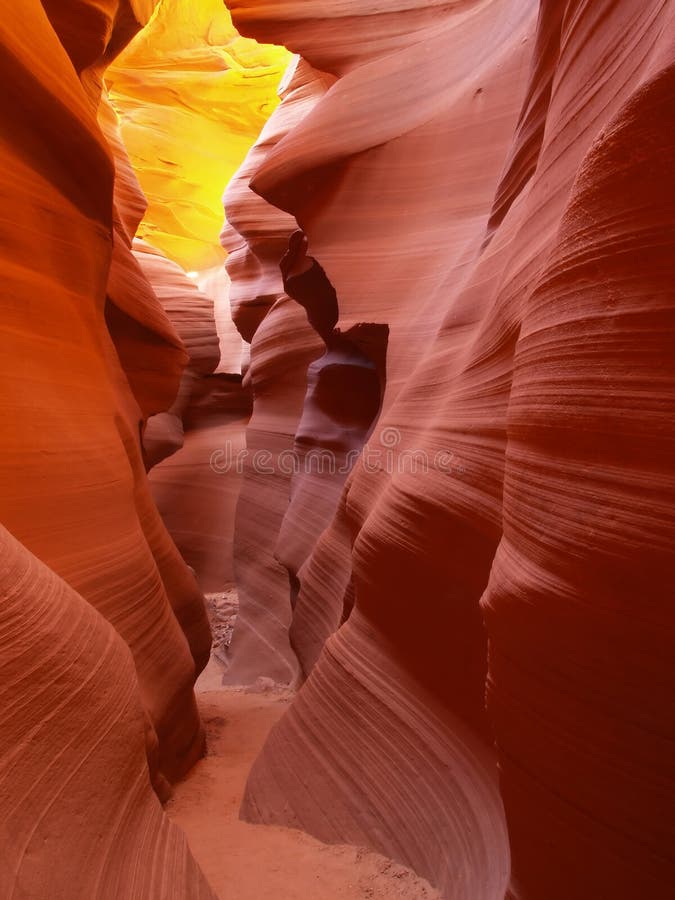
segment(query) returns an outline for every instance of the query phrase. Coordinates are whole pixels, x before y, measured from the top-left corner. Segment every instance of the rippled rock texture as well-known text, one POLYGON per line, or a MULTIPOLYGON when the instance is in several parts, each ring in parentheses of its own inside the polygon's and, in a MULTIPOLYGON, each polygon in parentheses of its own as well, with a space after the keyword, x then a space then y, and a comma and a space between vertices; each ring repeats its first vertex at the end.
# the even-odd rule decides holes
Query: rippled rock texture
POLYGON ((675 882, 675 652, 674 591, 675 284, 675 0, 229 0, 234 22, 244 34, 297 53, 280 88, 281 101, 244 163, 245 142, 276 105, 271 89, 289 54, 239 41, 219 0, 155 4, 152 0, 4 1, 0 18, 3 189, 0 246, 5 296, 0 307, 0 773, 0 896, 122 898, 205 898, 214 896, 159 802, 202 753, 204 739, 192 689, 211 647, 201 590, 221 591, 232 546, 242 605, 229 656, 228 681, 303 684, 251 770, 242 812, 249 821, 301 827, 327 842, 367 845, 412 867, 453 900, 670 900, 675 882), (214 239, 221 217, 212 193, 239 166, 225 195, 227 277, 214 239), (140 184, 151 199, 142 234, 192 273, 192 279, 160 252, 134 241, 147 205, 140 184), (233 324, 250 347, 250 365, 223 309, 230 277, 233 324), (202 587, 168 535, 145 474, 151 465, 152 492, 202 587), (145 23, 149 28, 115 68, 110 63, 145 23), (242 449, 247 390, 254 406, 242 449), (102 87, 105 71, 123 134, 102 87))
POLYGON ((200 590, 165 529, 149 491, 139 440, 143 422, 173 401, 188 354, 131 252, 131 239, 144 204, 115 132, 114 121, 101 99, 102 73, 108 62, 151 15, 152 2, 28 2, 2 4, 0 32, 4 89, 0 103, 3 177, 0 247, 4 295, 0 311, 2 440, 0 444, 0 828, 3 838, 0 873, 1 896, 70 898, 74 895, 93 897, 211 897, 211 892, 193 861, 183 836, 166 820, 152 786, 161 796, 203 753, 203 733, 193 696, 194 679, 209 657, 210 635, 200 590))
MULTIPOLYGON (((292 372, 294 408, 254 385, 254 417, 281 448, 313 441, 339 452, 352 423, 336 428, 330 446, 316 404, 319 358, 363 323, 387 330, 387 343, 360 349, 373 361, 383 354, 379 417, 328 522, 312 489, 286 487, 279 473, 246 475, 239 522, 264 522, 259 557, 241 543, 238 561, 248 585, 267 584, 274 564, 279 592, 242 597, 242 645, 256 633, 259 675, 281 658, 289 677, 310 677, 253 767, 243 811, 252 821, 294 824, 326 840, 366 843, 411 865, 455 900, 670 897, 675 877, 673 522, 675 212, 673 207, 675 4, 666 0, 428 2, 356 0, 230 0, 234 23, 245 35, 286 44, 307 65, 336 79, 287 130, 265 133, 243 167, 254 193, 226 196, 226 210, 245 245, 229 244, 236 321, 252 338, 251 365, 292 372), (276 340, 261 341, 288 295, 306 307, 308 319, 276 340), (278 224, 259 254, 253 221, 278 224), (285 263, 278 244, 297 226, 285 263), (283 297, 272 262, 286 269, 283 297)), ((319 406, 322 413, 349 406, 364 392, 337 378, 319 406)))
MULTIPOLYGON (((246 431, 246 456, 242 460, 243 481, 237 512, 234 547, 235 573, 240 601, 238 623, 226 679, 233 684, 249 683, 261 675, 288 684, 298 677, 298 663, 288 637, 291 620, 289 569, 278 555, 280 530, 289 505, 293 467, 283 463, 291 460, 307 387, 307 366, 322 354, 322 340, 311 326, 302 307, 286 294, 279 263, 297 226, 293 217, 264 201, 251 190, 249 181, 269 153, 304 117, 335 79, 294 60, 280 87, 282 102, 265 126, 259 140, 227 188, 224 198, 228 222, 222 235, 223 246, 228 250, 227 271, 232 281, 230 298, 234 322, 245 340, 251 344, 251 357, 245 381, 253 393, 253 412, 246 431)), ((233 465, 231 458, 223 460, 224 465, 233 465)))

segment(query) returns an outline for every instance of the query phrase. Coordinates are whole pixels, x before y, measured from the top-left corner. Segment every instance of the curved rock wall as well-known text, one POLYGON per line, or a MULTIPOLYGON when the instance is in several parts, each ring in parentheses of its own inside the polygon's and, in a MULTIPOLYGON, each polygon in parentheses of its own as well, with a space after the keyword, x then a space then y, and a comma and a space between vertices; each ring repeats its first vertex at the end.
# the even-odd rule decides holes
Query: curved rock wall
POLYGON ((291 633, 309 679, 254 766, 242 812, 252 820, 292 824, 331 841, 366 843, 407 863, 452 897, 538 899, 668 897, 675 877, 672 679, 675 632, 669 606, 672 595, 673 407, 673 140, 671 132, 675 5, 667 0, 423 3, 313 2, 231 0, 235 24, 246 34, 283 43, 338 80, 258 166, 251 187, 295 219, 335 292, 342 331, 364 321, 389 327, 383 413, 340 499, 337 515, 302 568, 291 633), (505 819, 494 788, 498 762, 505 819))
POLYGON ((64 900, 74 897, 191 898, 213 900, 214 896, 192 858, 185 837, 164 814, 150 783, 144 735, 154 732, 139 699, 134 660, 120 635, 73 589, 0 526, 1 585, 0 590, 0 702, 3 716, 0 734, 0 829, 3 851, 0 861, 0 894, 4 897, 47 897, 64 900))
MULTIPOLYGON (((291 620, 289 572, 277 556, 277 539, 289 502, 293 465, 284 465, 284 459, 290 460, 307 387, 308 363, 322 355, 323 341, 310 325, 302 308, 285 293, 279 262, 297 225, 293 217, 273 207, 251 191, 249 181, 262 162, 283 137, 299 123, 335 79, 315 71, 305 63, 293 61, 281 87, 282 103, 270 118, 244 164, 228 186, 224 199, 228 222, 220 240, 228 251, 227 270, 232 282, 230 297, 234 321, 243 338, 251 344, 251 359, 245 379, 253 394, 253 408, 246 434, 246 456, 240 461, 243 478, 237 511, 234 545, 235 572, 240 606, 225 679, 234 684, 248 683, 261 676, 290 684, 298 675, 298 664, 287 635, 291 620)), ((236 466, 232 459, 223 462, 236 466)))
MULTIPOLYGON (((294 10, 292 25, 260 22, 266 15, 244 3, 232 6, 236 24, 245 29, 251 15, 255 20, 255 32, 282 39, 318 64, 331 43, 331 77, 341 76, 327 94, 273 147, 264 134, 246 164, 253 189, 292 215, 309 237, 309 254, 318 260, 337 298, 336 328, 342 335, 365 322, 386 330, 386 346, 373 351, 373 365, 378 358, 384 384, 382 407, 386 410, 426 348, 447 309, 440 294, 447 270, 463 272, 485 236, 485 221, 516 120, 527 73, 527 47, 520 41, 533 26, 534 8, 489 7, 472 16, 410 10, 393 30, 388 55, 374 40, 370 29, 388 29, 381 18, 352 7, 343 17, 333 6, 322 29, 311 12, 294 10), (488 92, 485 86, 496 71, 500 73, 500 90, 488 92), (447 55, 453 41, 467 48, 462 54, 447 55), (405 53, 401 50, 402 30, 412 28, 405 53), (357 65, 351 53, 363 57, 357 65)), ((322 504, 316 503, 316 490, 308 493, 314 501, 289 510, 285 526, 268 520, 275 555, 289 562, 294 579, 289 593, 284 572, 278 581, 285 611, 295 597, 291 634, 301 671, 309 671, 324 640, 342 619, 344 602, 350 591, 349 544, 322 533, 331 516, 349 467, 339 462, 340 451, 325 430, 322 438, 315 422, 312 435, 315 446, 334 454, 333 472, 321 479, 322 504), (304 531, 302 556, 292 551, 287 539, 277 542, 278 532, 297 536, 304 531), (310 553, 317 540, 326 547, 325 562, 310 553)), ((262 475, 251 499, 243 492, 238 515, 245 517, 276 475, 262 475)), ((375 429, 375 450, 386 455, 399 435, 375 429)), ((260 295, 233 267, 233 301, 237 310, 239 291, 260 295)), ((295 464, 308 483, 315 482, 316 467, 304 466, 301 443, 295 464)), ((257 612, 257 628, 264 633, 279 616, 257 612)), ((279 647, 286 639, 276 626, 276 635, 266 634, 267 642, 279 647)), ((246 199, 249 220, 263 202, 246 199)), ((250 564, 264 583, 261 555, 250 564)), ((266 267, 279 265, 279 247, 269 247, 275 254, 266 267)), ((270 604, 271 598, 259 588, 256 602, 270 604)), ((270 609, 279 610, 278 592, 270 609)), ((345 428, 333 429, 344 440, 345 428)))
MULTIPOLYGON (((169 409, 149 419, 143 434, 144 453, 153 496, 165 523, 184 559, 194 570, 202 590, 211 593, 219 592, 234 582, 232 555, 235 509, 242 476, 235 467, 223 474, 214 463, 223 447, 231 447, 233 454, 243 450, 245 425, 250 412, 250 396, 242 386, 241 367, 242 342, 232 325, 221 344, 225 352, 222 360, 213 299, 202 292, 180 267, 143 241, 135 240, 134 253, 169 319, 179 333, 190 359, 183 373, 177 395, 169 409)), ((213 277, 205 282, 205 289, 219 291, 219 283, 213 277)))
MULTIPOLYGON (((241 30, 299 52, 281 88, 282 102, 225 195, 234 323, 252 349, 244 383, 254 394, 234 545, 242 605, 226 680, 246 684, 261 675, 304 685, 252 768, 242 812, 248 820, 304 828, 326 841, 368 845, 413 867, 454 900, 669 900, 675 880, 673 532, 675 416, 674 211, 675 0, 391 0, 230 0, 241 30), (313 452, 332 455, 334 470, 307 470, 313 452)), ((198 291, 171 262, 132 243, 146 204, 101 91, 103 71, 155 7, 151 0, 1 3, 0 44, 3 185, 0 248, 5 297, 0 308, 0 405, 5 423, 0 458, 0 895, 70 898, 74 882, 86 897, 212 897, 180 833, 168 824, 158 801, 203 752, 203 733, 193 695, 194 679, 208 657, 210 638, 200 590, 163 525, 144 474, 154 426, 169 449, 179 445, 193 487, 228 512, 194 527, 182 547, 208 590, 222 587, 239 457, 228 431, 242 349, 221 321, 221 347, 232 347, 232 366, 220 360, 211 298, 222 300, 223 278, 198 291), (206 454, 225 438, 224 456, 206 454)), ((190 519, 177 500, 181 482, 158 466, 154 491, 167 516, 190 519)), ((166 230, 203 265, 203 237, 166 230)))
POLYGON ((133 245, 134 257, 160 303, 163 311, 177 332, 189 358, 182 372, 179 386, 168 409, 149 418, 143 434, 143 443, 148 469, 183 446, 183 418, 189 406, 196 386, 200 379, 213 374, 220 361, 219 344, 215 321, 213 302, 201 293, 195 283, 188 278, 179 265, 145 242, 136 239, 133 245))
POLYGON ((183 774, 203 752, 203 733, 192 690, 196 675, 209 656, 210 634, 199 589, 164 528, 149 491, 141 454, 140 431, 145 417, 172 400, 187 356, 130 250, 131 232, 142 207, 131 178, 113 200, 115 142, 107 143, 97 123, 103 67, 152 12, 152 4, 119 2, 62 4, 29 0, 25 4, 3 3, 0 20, 3 189, 0 243, 4 296, 0 311, 2 441, 0 445, 0 568, 2 572, 0 750, 3 850, 0 866, 0 894, 68 898, 77 882, 85 896, 211 897, 181 835, 169 825, 150 786, 165 797, 169 782, 183 774))

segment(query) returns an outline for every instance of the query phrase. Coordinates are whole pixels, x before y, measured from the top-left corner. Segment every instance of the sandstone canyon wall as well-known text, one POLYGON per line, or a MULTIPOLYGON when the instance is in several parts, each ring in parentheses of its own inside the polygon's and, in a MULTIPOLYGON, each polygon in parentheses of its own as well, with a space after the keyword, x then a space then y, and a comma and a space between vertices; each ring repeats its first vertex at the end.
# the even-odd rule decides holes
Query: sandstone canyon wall
POLYGON ((224 234, 234 324, 251 351, 249 364, 222 308, 229 289, 211 233, 218 214, 204 182, 227 178, 243 156, 243 140, 223 148, 234 85, 261 100, 233 115, 242 136, 269 113, 268 86, 289 55, 240 43, 218 1, 175 0, 180 29, 153 0, 0 3, 2 204, 0 247, 5 295, 0 311, 2 437, 0 455, 0 895, 9 897, 206 898, 214 895, 159 801, 202 754, 204 739, 192 688, 211 646, 202 597, 236 575, 242 603, 225 681, 246 685, 261 676, 302 687, 253 766, 241 812, 247 820, 303 828, 325 841, 369 846, 416 869, 452 900, 670 900, 675 882, 675 653, 674 592, 675 284, 675 1, 650 0, 229 0, 235 24, 246 34, 297 53, 280 88, 281 102, 226 190, 224 234), (103 73, 137 30, 152 27, 109 76, 122 131, 103 92, 103 73), (193 108, 213 141, 187 142, 171 130, 193 108), (135 238, 147 205, 134 168, 151 198, 143 232, 197 277, 135 238), (251 393, 253 403, 241 473, 235 467, 251 393), (159 68, 149 34, 161 34, 167 65, 159 68))
POLYGON ((283 464, 292 452, 306 390, 308 364, 322 354, 321 340, 308 323, 304 310, 285 293, 279 262, 297 225, 293 217, 265 202, 250 190, 249 181, 267 154, 307 113, 335 79, 295 60, 280 87, 282 103, 269 120, 254 148, 229 184, 224 198, 228 221, 221 239, 228 252, 227 270, 232 282, 230 296, 233 318, 243 338, 251 344, 251 359, 246 378, 254 397, 253 412, 246 431, 246 454, 235 531, 235 571, 240 607, 226 679, 233 683, 246 683, 261 676, 290 684, 298 675, 298 664, 288 638, 291 619, 289 572, 277 555, 278 536, 288 507, 293 469, 283 464))
POLYGON ((105 72, 112 101, 120 118, 123 138, 149 204, 147 213, 138 234, 189 271, 202 271, 223 263, 224 256, 217 239, 222 226, 221 195, 225 185, 237 169, 277 102, 276 89, 290 55, 284 47, 262 46, 237 34, 223 0, 162 0, 148 25, 105 72))
MULTIPOLYGON (((246 289, 258 317, 273 308, 256 280, 255 239, 237 226, 245 205, 276 207, 301 229, 285 262, 287 292, 308 308, 308 321, 327 347, 325 321, 342 335, 364 323, 388 328, 381 415, 326 528, 309 491, 265 523, 265 546, 259 558, 245 558, 247 583, 262 579, 270 557, 288 563, 297 540, 304 546, 287 591, 276 595, 266 616, 259 592, 248 608, 266 642, 256 664, 263 675, 275 653, 309 678, 252 769, 242 813, 251 820, 304 827, 324 840, 365 843, 410 865, 455 899, 664 898, 671 896, 675 872, 672 566, 674 477, 673 213, 675 4, 666 0, 427 2, 320 2, 231 0, 234 22, 243 33, 284 44, 336 81, 278 141, 260 140, 246 171, 255 194, 225 205, 254 260, 231 273, 234 292, 246 289), (290 623, 290 639, 279 626, 280 602, 290 623)), ((309 372, 307 396, 290 418, 279 404, 263 413, 265 398, 253 398, 275 440, 321 439, 309 372)), ((279 477, 259 475, 242 494, 238 516, 260 518, 279 477)), ((252 346, 252 364, 279 365, 296 334, 287 332, 285 343, 252 346)), ((336 385, 329 406, 357 401, 347 382, 336 385)))
MULTIPOLYGON (((143 449, 153 497, 165 523, 182 556, 194 571, 201 588, 206 592, 219 592, 233 582, 232 552, 235 507, 239 489, 240 475, 235 469, 224 478, 211 464, 213 455, 222 446, 243 447, 245 424, 249 414, 250 399, 241 379, 242 343, 230 320, 229 330, 219 336, 216 326, 215 299, 200 290, 179 266, 150 245, 137 239, 134 243, 134 254, 169 319, 176 329, 189 356, 175 399, 168 409, 149 418, 143 434, 143 449)), ((218 292, 220 280, 213 277, 205 282, 205 288, 218 292)), ((221 330, 227 323, 221 320, 221 330)))
POLYGON ((191 688, 208 656, 211 636, 196 582, 166 532, 149 492, 139 438, 145 418, 171 404, 188 356, 132 254, 131 237, 144 205, 101 105, 101 75, 108 62, 151 15, 153 2, 28 2, 23 4, 3 3, 0 27, 4 89, 1 104, 3 177, 0 248, 5 296, 0 310, 2 439, 0 446, 1 683, 0 764, 1 825, 0 892, 3 896, 68 898, 74 895, 94 897, 212 897, 191 856, 183 835, 168 822, 150 783, 162 797, 202 753, 203 733, 191 688), (107 142, 97 122, 97 113, 111 140, 107 142))

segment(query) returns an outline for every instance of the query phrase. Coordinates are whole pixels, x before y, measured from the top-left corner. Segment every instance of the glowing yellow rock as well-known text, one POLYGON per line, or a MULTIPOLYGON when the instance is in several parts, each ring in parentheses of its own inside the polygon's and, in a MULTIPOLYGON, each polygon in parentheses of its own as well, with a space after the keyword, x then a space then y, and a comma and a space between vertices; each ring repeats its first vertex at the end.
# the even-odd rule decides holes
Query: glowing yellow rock
POLYGON ((238 35, 222 0, 162 0, 147 25, 105 74, 111 100, 120 118, 122 134, 133 165, 148 200, 148 209, 138 234, 188 270, 200 270, 219 264, 224 258, 218 239, 223 220, 221 197, 227 182, 237 169, 278 101, 275 91, 291 54, 284 48, 260 44, 238 35))

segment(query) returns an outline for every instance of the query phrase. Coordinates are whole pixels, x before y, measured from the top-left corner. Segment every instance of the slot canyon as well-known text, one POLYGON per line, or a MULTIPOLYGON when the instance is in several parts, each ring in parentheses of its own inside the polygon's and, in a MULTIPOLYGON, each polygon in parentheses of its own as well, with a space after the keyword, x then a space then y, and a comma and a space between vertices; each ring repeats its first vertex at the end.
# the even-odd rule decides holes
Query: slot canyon
POLYGON ((0 900, 673 900, 675 896, 675 0, 1 0, 0 268, 0 900))

